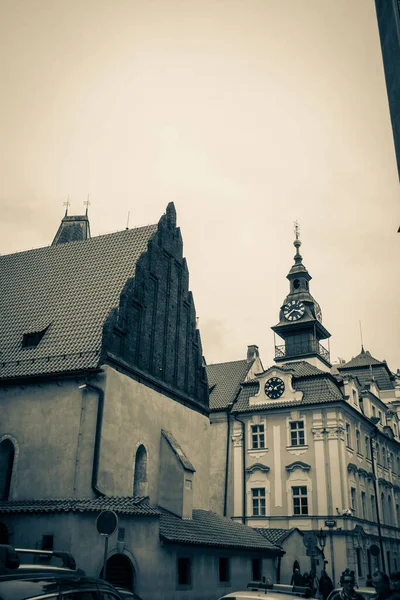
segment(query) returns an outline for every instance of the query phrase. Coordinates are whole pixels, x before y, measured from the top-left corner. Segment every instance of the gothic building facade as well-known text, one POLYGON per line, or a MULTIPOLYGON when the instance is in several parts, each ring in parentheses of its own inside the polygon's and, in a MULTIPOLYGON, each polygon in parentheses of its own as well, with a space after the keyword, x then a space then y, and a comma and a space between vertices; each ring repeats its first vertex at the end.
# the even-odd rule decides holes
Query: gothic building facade
POLYGON ((254 530, 210 511, 209 494, 210 452, 209 392, 193 298, 188 286, 189 277, 173 203, 156 224, 91 238, 87 215, 76 217, 65 215, 51 246, 0 257, 1 278, 0 307, 0 531, 1 541, 21 547, 71 550, 79 567, 95 577, 102 573, 104 543, 96 528, 96 518, 103 509, 114 510, 120 522, 109 541, 107 577, 145 597, 214 598, 244 586, 257 573, 273 578, 280 549, 254 530))

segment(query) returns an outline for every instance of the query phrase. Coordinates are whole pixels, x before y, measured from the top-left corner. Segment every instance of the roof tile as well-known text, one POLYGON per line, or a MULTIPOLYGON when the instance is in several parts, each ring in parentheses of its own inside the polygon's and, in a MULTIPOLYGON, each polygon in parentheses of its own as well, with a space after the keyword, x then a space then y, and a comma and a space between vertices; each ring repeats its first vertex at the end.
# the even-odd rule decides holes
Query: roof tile
POLYGON ((233 401, 240 384, 245 378, 252 363, 248 363, 246 359, 243 360, 207 365, 206 369, 210 390, 210 410, 220 410, 228 407, 233 401))
POLYGON ((57 498, 7 501, 5 500, 0 501, 0 514, 19 513, 45 513, 68 512, 95 512, 105 510, 111 510, 121 514, 156 516, 160 514, 159 510, 155 507, 149 504, 147 497, 115 497, 104 496, 96 498, 71 498, 63 499, 57 498))

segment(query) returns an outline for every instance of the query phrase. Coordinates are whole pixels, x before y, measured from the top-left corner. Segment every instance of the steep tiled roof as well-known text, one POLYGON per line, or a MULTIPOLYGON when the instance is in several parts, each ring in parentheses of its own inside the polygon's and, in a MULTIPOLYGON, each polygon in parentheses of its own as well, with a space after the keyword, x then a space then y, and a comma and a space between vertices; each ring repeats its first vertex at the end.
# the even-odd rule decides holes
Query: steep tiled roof
POLYGON ((160 536, 165 542, 215 547, 270 551, 278 554, 279 549, 252 528, 218 515, 210 511, 194 509, 192 519, 182 519, 160 508, 162 512, 160 522, 160 536))
POLYGON ((184 468, 195 473, 195 469, 183 451, 181 447, 177 441, 172 434, 168 431, 162 429, 161 432, 163 436, 168 442, 176 455, 179 461, 180 461, 184 468))
POLYGON ((121 514, 158 516, 160 514, 159 510, 148 503, 147 498, 139 497, 105 497, 91 498, 77 498, 61 499, 53 498, 40 500, 40 499, 12 501, 0 501, 0 514, 15 513, 45 513, 68 512, 99 512, 103 510, 111 510, 121 514))
POLYGON ((299 363, 290 363, 290 365, 284 365, 286 369, 291 365, 295 372, 292 381, 295 391, 303 391, 303 399, 298 401, 294 400, 277 400, 273 402, 269 401, 264 404, 259 404, 255 406, 249 406, 249 399, 257 394, 260 385, 256 379, 243 384, 237 400, 233 407, 234 412, 255 411, 261 408, 264 410, 273 410, 277 408, 288 407, 311 404, 325 403, 343 400, 343 396, 340 390, 334 381, 331 375, 313 367, 317 372, 298 377, 297 373, 307 373, 308 369, 306 365, 300 364, 300 360, 299 363))
POLYGON ((230 362, 206 365, 206 369, 210 390, 210 410, 215 410, 227 408, 234 398, 236 392, 240 384, 245 378, 252 363, 248 363, 246 359, 230 362))
POLYGON ((346 363, 338 366, 339 373, 343 376, 350 374, 358 378, 362 386, 371 381, 371 375, 372 375, 379 388, 382 390, 394 389, 394 385, 393 376, 385 361, 380 361, 373 357, 369 351, 365 351, 363 350, 355 357, 346 363))
POLYGON ((294 370, 294 376, 297 377, 316 375, 325 373, 326 372, 305 361, 292 361, 294 362, 287 363, 283 365, 279 365, 279 369, 280 368, 287 371, 294 370))
POLYGON ((135 274, 136 263, 142 252, 146 250, 148 241, 157 230, 156 224, 79 241, 61 244, 9 255, 0 256, 0 379, 5 378, 94 368, 98 365, 103 323, 110 310, 119 303, 119 297, 127 279, 135 274), (22 348, 23 334, 44 330, 49 327, 37 347, 22 348))
POLYGON ((285 529, 283 528, 256 528, 257 531, 273 544, 278 546, 290 535, 295 531, 300 531, 296 528, 285 529))

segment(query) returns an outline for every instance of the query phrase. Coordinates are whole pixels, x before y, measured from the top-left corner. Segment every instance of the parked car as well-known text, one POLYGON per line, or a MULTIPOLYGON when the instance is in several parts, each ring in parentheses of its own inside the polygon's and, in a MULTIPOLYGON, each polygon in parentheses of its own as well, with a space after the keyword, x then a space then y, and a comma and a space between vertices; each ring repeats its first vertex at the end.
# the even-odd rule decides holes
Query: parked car
MULTIPOLYGON (((363 596, 365 600, 369 600, 370 598, 376 594, 375 588, 371 587, 355 587, 355 591, 363 596)), ((342 587, 340 587, 333 590, 332 591, 329 595, 327 599, 328 600, 332 600, 332 597, 337 593, 342 591, 342 587)))
POLYGON ((101 579, 86 577, 84 571, 75 568, 75 563, 69 553, 59 553, 55 552, 45 554, 41 551, 17 550, 10 546, 0 545, 0 600, 119 600, 141 600, 136 595, 125 589, 123 595, 111 584, 101 579), (50 554, 58 557, 62 556, 63 564, 68 564, 74 568, 69 568, 65 566, 54 566, 46 564, 21 564, 19 555, 25 553, 39 554, 44 557, 50 554))
POLYGON ((234 592, 222 596, 219 600, 256 600, 261 597, 265 600, 266 594, 269 600, 292 600, 296 597, 311 598, 311 592, 310 588, 299 586, 294 586, 282 584, 270 584, 262 582, 250 582, 247 586, 246 590, 234 592))

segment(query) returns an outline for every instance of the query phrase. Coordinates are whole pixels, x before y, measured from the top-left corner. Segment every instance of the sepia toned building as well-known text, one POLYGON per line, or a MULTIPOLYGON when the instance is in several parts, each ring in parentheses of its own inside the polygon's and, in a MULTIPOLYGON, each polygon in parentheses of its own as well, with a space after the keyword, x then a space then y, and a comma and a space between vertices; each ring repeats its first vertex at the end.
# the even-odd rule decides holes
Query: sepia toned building
POLYGON ((324 559, 328 561, 327 570, 336 584, 343 569, 347 566, 355 570, 359 585, 366 584, 366 576, 379 566, 389 572, 400 568, 400 441, 399 432, 400 381, 384 361, 379 361, 362 348, 360 354, 348 362, 343 361, 336 365, 331 364, 328 340, 331 335, 323 323, 321 308, 310 292, 310 275, 299 252, 301 243, 296 234, 294 263, 288 274, 289 291, 279 310, 279 322, 271 328, 276 335, 274 364, 266 368, 262 365, 257 346, 249 346, 246 359, 206 366, 210 385, 211 453, 211 477, 213 487, 210 495, 211 509, 255 528, 271 540, 291 531, 313 532, 314 548, 307 547, 293 536, 287 536, 280 568, 280 580, 288 584, 296 560, 302 572, 322 569, 324 559), (377 546, 379 550, 378 563, 374 557, 377 546))
POLYGON ((209 392, 192 294, 189 290, 189 275, 174 206, 171 202, 157 224, 90 238, 88 216, 64 216, 51 246, 1 256, 0 311, 0 542, 22 547, 71 551, 79 567, 92 576, 100 576, 103 568, 104 541, 95 528, 101 510, 114 510, 119 520, 117 531, 110 538, 107 559, 107 578, 148 598, 176 597, 214 599, 231 590, 243 588, 253 576, 274 578, 281 549, 255 530, 210 511, 209 496, 210 458, 209 392))

